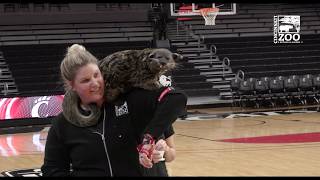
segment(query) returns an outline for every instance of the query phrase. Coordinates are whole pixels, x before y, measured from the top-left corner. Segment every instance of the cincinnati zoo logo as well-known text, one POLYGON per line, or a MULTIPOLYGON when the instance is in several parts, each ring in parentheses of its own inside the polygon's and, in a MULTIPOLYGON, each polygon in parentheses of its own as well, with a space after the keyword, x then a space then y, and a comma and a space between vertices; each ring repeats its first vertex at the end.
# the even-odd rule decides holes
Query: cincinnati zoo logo
POLYGON ((279 16, 274 16, 274 42, 275 44, 280 43, 301 43, 300 38, 301 38, 300 33, 300 16, 296 15, 277 15, 279 16))

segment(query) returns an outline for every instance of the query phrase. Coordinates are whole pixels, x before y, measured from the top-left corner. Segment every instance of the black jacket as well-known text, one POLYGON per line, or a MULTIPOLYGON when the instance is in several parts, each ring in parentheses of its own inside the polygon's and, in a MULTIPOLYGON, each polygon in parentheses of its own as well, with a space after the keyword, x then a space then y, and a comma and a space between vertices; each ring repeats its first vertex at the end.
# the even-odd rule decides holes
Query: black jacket
POLYGON ((168 127, 175 121, 186 105, 187 99, 185 95, 173 90, 166 94, 159 103, 158 99, 163 89, 156 91, 149 91, 142 89, 135 89, 122 97, 114 104, 107 104, 104 106, 105 112, 105 117, 103 112, 101 119, 97 125, 86 128, 77 127, 69 123, 62 114, 58 116, 53 120, 52 125, 48 133, 45 151, 44 163, 41 169, 44 176, 119 176, 142 176, 141 166, 138 159, 137 145, 141 142, 141 138, 144 133, 148 133, 158 139, 168 127))

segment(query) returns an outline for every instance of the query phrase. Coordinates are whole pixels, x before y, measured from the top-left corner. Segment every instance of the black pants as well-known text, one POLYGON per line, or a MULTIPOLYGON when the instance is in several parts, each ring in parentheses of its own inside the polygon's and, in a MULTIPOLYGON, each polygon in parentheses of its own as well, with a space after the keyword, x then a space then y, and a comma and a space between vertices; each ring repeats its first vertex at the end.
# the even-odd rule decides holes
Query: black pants
POLYGON ((156 177, 154 176, 161 177, 168 177, 168 174, 165 162, 164 161, 160 161, 160 162, 153 164, 153 167, 149 169, 150 168, 142 168, 143 170, 143 176, 156 177))

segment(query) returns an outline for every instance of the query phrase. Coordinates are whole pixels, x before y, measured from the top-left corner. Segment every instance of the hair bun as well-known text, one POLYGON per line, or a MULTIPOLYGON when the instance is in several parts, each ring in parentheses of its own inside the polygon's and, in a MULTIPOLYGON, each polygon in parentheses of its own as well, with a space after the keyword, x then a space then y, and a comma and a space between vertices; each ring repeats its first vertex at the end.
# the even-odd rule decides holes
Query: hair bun
POLYGON ((86 50, 84 46, 78 44, 74 44, 68 48, 68 52, 73 51, 85 51, 86 50))

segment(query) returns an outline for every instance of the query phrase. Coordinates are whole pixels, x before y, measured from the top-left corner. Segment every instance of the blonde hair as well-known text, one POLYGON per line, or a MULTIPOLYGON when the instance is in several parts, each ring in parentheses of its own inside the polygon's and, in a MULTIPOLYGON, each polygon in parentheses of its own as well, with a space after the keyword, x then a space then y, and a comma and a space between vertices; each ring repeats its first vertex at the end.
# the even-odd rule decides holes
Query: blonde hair
POLYGON ((75 79, 76 72, 79 68, 91 63, 95 64, 99 63, 96 57, 92 55, 89 51, 87 51, 85 47, 81 45, 77 44, 73 44, 72 46, 68 47, 65 56, 60 65, 60 69, 61 77, 64 83, 65 90, 67 90, 70 88, 67 82, 67 81, 71 81, 75 79))

